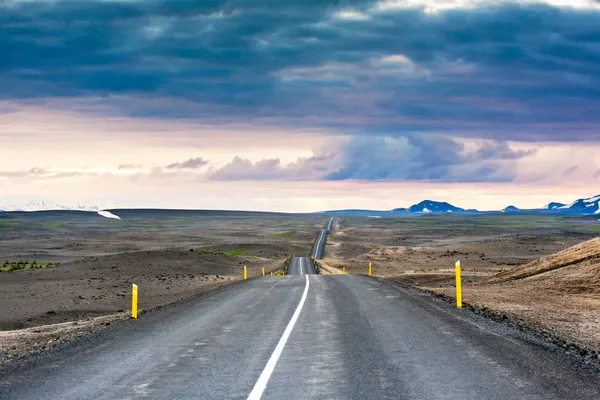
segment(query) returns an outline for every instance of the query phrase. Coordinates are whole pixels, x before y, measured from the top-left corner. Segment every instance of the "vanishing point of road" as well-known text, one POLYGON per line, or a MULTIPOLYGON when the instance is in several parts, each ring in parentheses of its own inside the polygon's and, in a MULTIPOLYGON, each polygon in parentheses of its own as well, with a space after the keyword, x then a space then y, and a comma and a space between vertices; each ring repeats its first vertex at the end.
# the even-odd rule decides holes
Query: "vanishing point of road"
MULTIPOLYGON (((580 367, 571 358, 505 325, 493 322, 416 291, 399 288, 385 280, 361 275, 316 275, 310 257, 292 259, 287 276, 258 278, 235 283, 216 291, 145 314, 138 320, 129 320, 78 340, 68 346, 43 354, 4 372, 0 377, 0 399, 388 399, 443 399, 455 400, 562 399, 600 399, 600 381, 596 373, 580 367)), ((322 256, 325 239, 313 247, 311 256, 322 256)))

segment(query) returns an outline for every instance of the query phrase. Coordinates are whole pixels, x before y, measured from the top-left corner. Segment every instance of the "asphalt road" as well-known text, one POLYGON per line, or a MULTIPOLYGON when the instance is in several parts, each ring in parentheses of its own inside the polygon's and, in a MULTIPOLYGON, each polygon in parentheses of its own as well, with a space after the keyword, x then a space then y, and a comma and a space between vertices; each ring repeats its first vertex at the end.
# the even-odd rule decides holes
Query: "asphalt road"
POLYGON ((504 325, 489 321, 424 294, 398 288, 380 279, 354 275, 290 275, 260 278, 236 283, 221 291, 143 315, 141 319, 116 325, 67 347, 35 359, 0 377, 0 399, 7 399, 291 399, 545 399, 599 399, 600 381, 595 373, 578 369, 574 362, 559 352, 554 352, 504 325))
POLYGON ((316 274, 311 259, 307 257, 292 257, 289 265, 287 271, 287 275, 297 275, 312 274, 316 274))
POLYGON ((320 259, 323 258, 325 251, 325 247, 327 239, 328 234, 333 228, 333 224, 334 218, 331 218, 328 222, 325 229, 321 230, 318 235, 311 250, 311 254, 310 255, 316 259, 320 259))

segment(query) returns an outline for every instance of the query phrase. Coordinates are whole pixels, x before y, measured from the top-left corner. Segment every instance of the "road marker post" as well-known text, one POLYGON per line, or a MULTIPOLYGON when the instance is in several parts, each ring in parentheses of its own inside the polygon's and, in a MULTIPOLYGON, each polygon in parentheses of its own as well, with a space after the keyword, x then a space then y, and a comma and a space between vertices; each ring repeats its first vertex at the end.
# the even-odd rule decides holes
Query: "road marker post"
POLYGON ((270 275, 271 276, 273 276, 273 272, 271 270, 270 275))
POLYGON ((243 268, 243 272, 244 280, 248 279, 247 278, 247 268, 245 264, 243 268))
POLYGON ((342 268, 342 273, 345 274, 346 274, 346 268, 344 265, 342 268))
POLYGON ((265 274, 265 270, 263 266, 262 268, 262 275, 264 278, 265 274))
POLYGON ((135 283, 132 286, 132 307, 131 316, 134 320, 138 318, 138 287, 135 283))
POLYGON ((458 261, 455 263, 456 281, 456 303, 458 308, 462 308, 462 292, 461 271, 461 263, 462 262, 458 261))
POLYGON ((368 270, 368 275, 371 276, 372 276, 372 263, 369 263, 368 270))

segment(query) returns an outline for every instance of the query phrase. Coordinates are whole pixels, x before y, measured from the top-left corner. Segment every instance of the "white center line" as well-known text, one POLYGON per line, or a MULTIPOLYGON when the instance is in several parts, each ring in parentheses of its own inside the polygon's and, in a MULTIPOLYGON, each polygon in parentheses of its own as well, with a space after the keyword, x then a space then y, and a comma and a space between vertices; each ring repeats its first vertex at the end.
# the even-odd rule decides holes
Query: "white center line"
POLYGON ((259 378, 248 397, 248 400, 260 400, 276 364, 281 354, 299 316, 307 297, 309 286, 309 278, 306 274, 306 283, 304 291, 299 304, 296 309, 276 347, 259 378))

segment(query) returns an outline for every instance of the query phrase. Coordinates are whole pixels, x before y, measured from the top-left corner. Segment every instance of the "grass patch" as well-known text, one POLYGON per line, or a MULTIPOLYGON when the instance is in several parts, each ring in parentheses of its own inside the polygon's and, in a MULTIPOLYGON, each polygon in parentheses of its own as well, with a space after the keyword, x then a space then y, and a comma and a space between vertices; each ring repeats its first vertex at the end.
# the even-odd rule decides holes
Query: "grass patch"
POLYGON ((294 234, 294 232, 283 232, 279 233, 273 233, 269 234, 269 236, 274 237, 292 237, 294 234))
POLYGON ((41 264, 34 260, 32 262, 20 260, 18 261, 13 261, 5 260, 5 261, 0 268, 0 272, 5 272, 9 273, 16 270, 27 269, 44 269, 56 265, 60 264, 59 262, 53 263, 52 262, 45 264, 41 264))
POLYGON ((47 224, 46 227, 49 229, 54 230, 58 230, 62 228, 66 223, 67 222, 60 221, 56 221, 58 222, 52 222, 47 224))
POLYGON ((236 256, 241 254, 244 253, 245 250, 243 248, 239 248, 230 251, 222 253, 227 256, 236 256))

